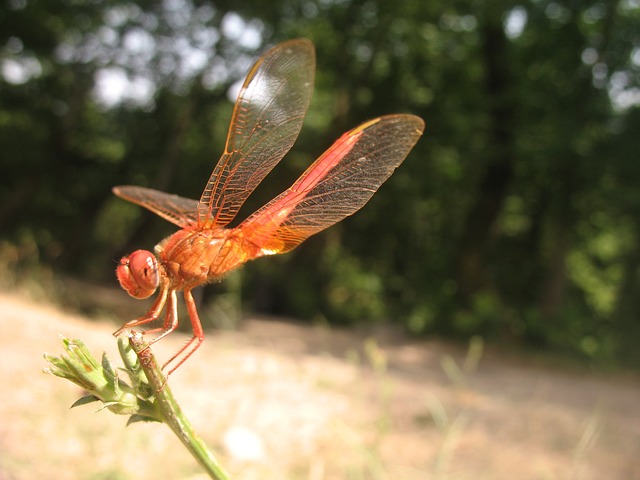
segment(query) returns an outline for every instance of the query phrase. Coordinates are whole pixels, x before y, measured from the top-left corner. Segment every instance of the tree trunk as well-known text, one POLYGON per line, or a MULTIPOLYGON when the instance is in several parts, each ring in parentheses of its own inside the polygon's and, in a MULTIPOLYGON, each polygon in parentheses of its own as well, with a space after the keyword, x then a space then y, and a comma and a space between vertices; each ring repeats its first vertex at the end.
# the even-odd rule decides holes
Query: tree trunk
POLYGON ((483 43, 483 52, 486 67, 485 90, 489 105, 490 120, 487 144, 491 145, 495 153, 488 166, 481 181, 476 197, 477 201, 467 214, 458 257, 457 278, 459 299, 466 305, 477 292, 491 286, 491 281, 487 272, 487 262, 486 255, 491 239, 492 228, 503 206, 509 185, 513 177, 513 148, 514 140, 512 128, 514 113, 514 108, 509 93, 511 84, 507 56, 507 42, 499 16, 488 15, 480 29, 483 43))
MULTIPOLYGON (((574 173, 582 169, 578 166, 585 158, 573 149, 576 140, 585 135, 583 131, 593 120, 588 108, 593 103, 589 100, 594 96, 594 88, 590 77, 576 75, 575 94, 578 101, 571 117, 577 122, 567 130, 567 142, 568 150, 562 155, 558 155, 560 161, 564 160, 564 165, 559 169, 557 181, 558 189, 554 196, 551 214, 553 246, 545 277, 541 285, 539 303, 540 313, 547 322, 552 322, 559 313, 563 303, 568 282, 566 264, 566 257, 570 253, 574 240, 575 227, 579 215, 574 204, 574 199, 581 186, 574 173)), ((601 25, 600 57, 610 41, 618 2, 609 2, 606 13, 601 25)), ((581 50, 578 46, 576 54, 581 50)))

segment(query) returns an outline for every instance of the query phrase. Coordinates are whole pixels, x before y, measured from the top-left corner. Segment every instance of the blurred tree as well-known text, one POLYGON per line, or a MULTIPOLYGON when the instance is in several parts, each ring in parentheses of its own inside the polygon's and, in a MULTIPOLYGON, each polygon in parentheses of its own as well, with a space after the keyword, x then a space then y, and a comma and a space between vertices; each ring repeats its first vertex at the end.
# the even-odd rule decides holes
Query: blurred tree
POLYGON ((236 84, 267 44, 298 36, 310 37, 316 45, 318 61, 316 93, 302 133, 294 150, 248 201, 239 219, 281 191, 341 133, 369 118, 392 112, 412 112, 425 118, 428 130, 414 152, 363 211, 284 257, 255 262, 243 269, 243 298, 255 308, 308 318, 321 314, 332 320, 349 322, 391 319, 416 332, 462 335, 480 334, 526 339, 604 360, 623 356, 638 361, 627 333, 638 330, 635 316, 639 286, 640 199, 638 195, 639 7, 636 0, 575 0, 422 2, 275 0, 271 2, 170 0, 164 2, 96 1, 86 8, 74 2, 31 2, 9 0, 0 14, 0 172, 0 234, 7 243, 36 245, 40 262, 79 276, 111 281, 114 258, 131 249, 151 246, 173 230, 166 222, 111 197, 110 186, 125 183, 140 184, 197 198, 224 144, 236 84))

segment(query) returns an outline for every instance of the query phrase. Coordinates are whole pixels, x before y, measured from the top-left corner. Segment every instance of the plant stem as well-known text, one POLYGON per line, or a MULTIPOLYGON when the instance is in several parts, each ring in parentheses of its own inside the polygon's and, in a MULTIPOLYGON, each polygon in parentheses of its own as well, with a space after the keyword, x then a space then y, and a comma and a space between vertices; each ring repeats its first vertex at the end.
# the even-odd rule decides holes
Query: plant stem
POLYGON ((230 478, 203 441, 195 432, 191 424, 185 416, 167 384, 167 379, 162 372, 151 350, 139 332, 131 332, 129 336, 129 343, 139 359, 142 367, 150 384, 155 390, 155 396, 160 411, 164 417, 164 421, 172 430, 201 465, 214 480, 226 480, 230 478))

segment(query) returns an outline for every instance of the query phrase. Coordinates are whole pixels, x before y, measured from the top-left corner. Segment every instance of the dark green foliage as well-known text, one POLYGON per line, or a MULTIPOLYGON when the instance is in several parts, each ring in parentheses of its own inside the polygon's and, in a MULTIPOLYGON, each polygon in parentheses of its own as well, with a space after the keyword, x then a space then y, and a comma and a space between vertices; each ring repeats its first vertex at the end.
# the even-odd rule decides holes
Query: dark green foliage
POLYGON ((303 35, 316 43, 318 65, 315 98, 296 147, 247 203, 239 220, 282 190, 341 133, 369 118, 393 112, 410 112, 425 118, 426 134, 400 169, 361 212, 284 257, 259 260, 244 268, 242 296, 246 306, 274 313, 352 323, 385 320, 401 323, 414 333, 434 333, 466 337, 477 334, 567 350, 601 361, 639 362, 637 346, 640 287, 640 189, 638 84, 640 13, 631 1, 443 2, 323 1, 221 2, 93 2, 86 9, 73 2, 63 2, 53 11, 47 2, 10 1, 0 17, 0 148, 0 236, 61 271, 111 283, 114 260, 131 249, 150 248, 173 229, 170 225, 111 196, 111 186, 130 182, 197 198, 224 144, 231 106, 226 93, 267 44, 303 35), (95 81, 106 68, 118 68, 123 75, 153 87, 151 96, 131 95, 108 107, 95 100, 95 81), (181 67, 186 43, 209 56, 207 61, 191 70, 181 67), (24 79, 9 76, 12 61, 23 65, 24 79), (126 54, 145 41, 156 47, 126 54))

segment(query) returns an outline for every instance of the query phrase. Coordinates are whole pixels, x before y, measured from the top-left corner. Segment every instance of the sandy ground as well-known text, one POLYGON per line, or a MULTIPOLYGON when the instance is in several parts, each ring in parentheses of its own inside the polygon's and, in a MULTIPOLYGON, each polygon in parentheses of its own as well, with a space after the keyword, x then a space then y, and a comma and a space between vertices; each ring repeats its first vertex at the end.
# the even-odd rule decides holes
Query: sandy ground
MULTIPOLYGON (((170 380, 173 391, 195 427, 217 453, 233 479, 338 479, 595 479, 640 479, 640 379, 631 375, 607 377, 573 369, 542 366, 529 359, 484 352, 476 366, 469 362, 464 370, 466 350, 434 341, 409 341, 385 332, 371 335, 301 326, 282 321, 247 319, 239 332, 210 332, 202 348, 170 380)), ((126 417, 96 410, 95 404, 68 409, 82 393, 72 384, 41 372, 46 365, 41 353, 62 353, 58 334, 82 339, 98 357, 105 350, 115 364, 119 363, 111 322, 83 318, 11 293, 0 293, 0 380, 0 480, 47 479, 204 479, 197 465, 165 425, 148 423, 125 427, 126 417)), ((187 339, 177 332, 153 347, 158 356, 165 359, 187 339)))

